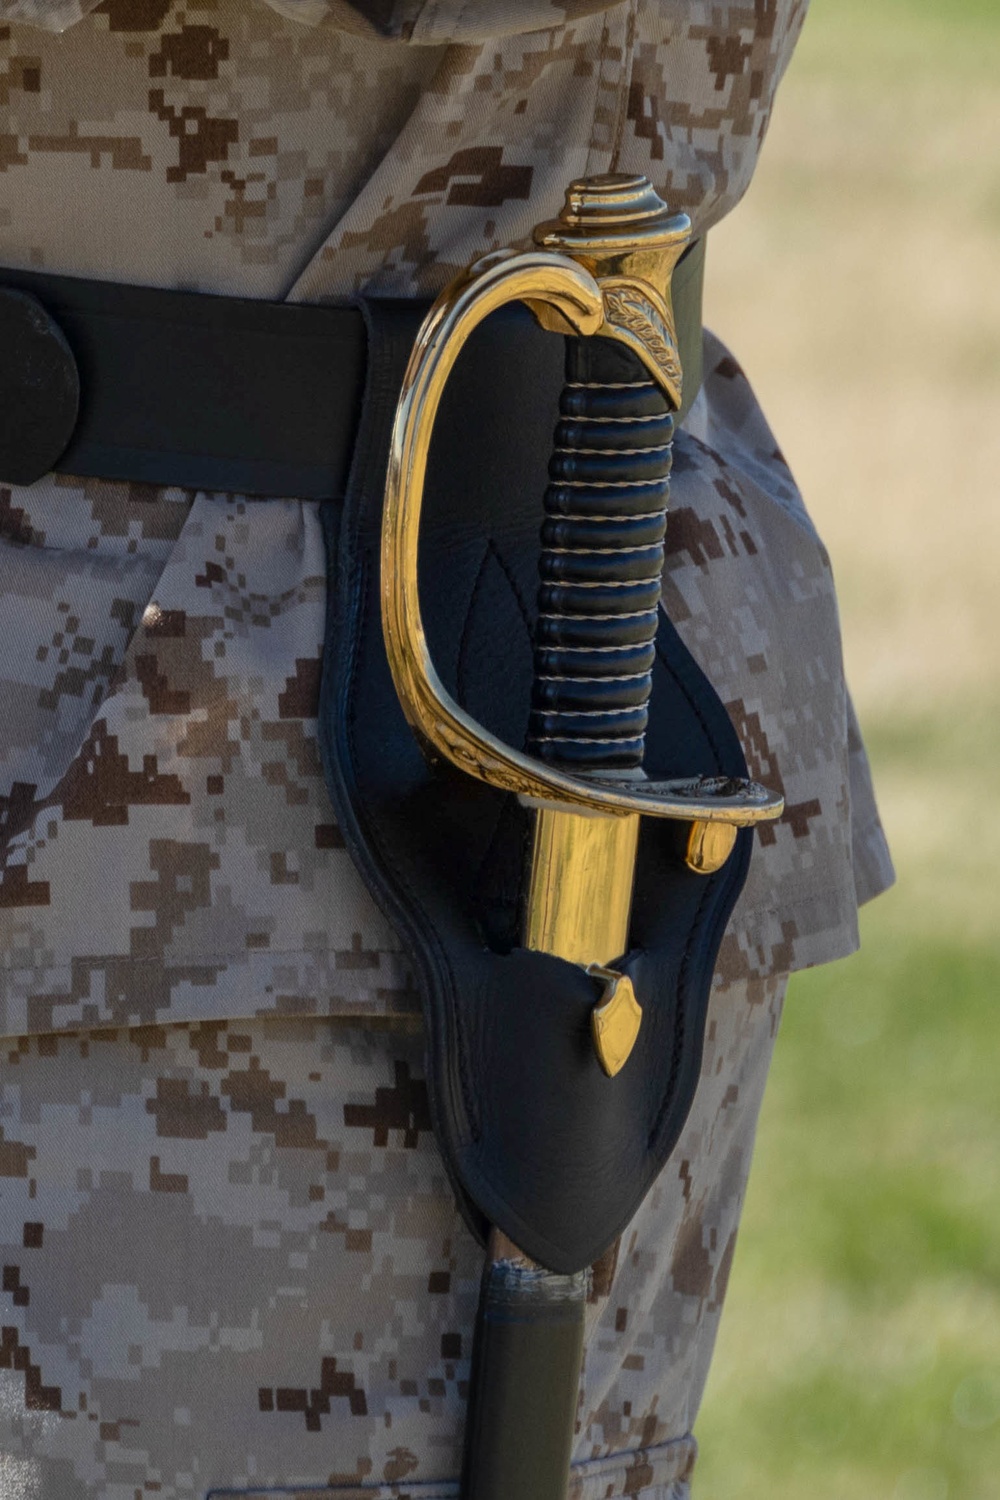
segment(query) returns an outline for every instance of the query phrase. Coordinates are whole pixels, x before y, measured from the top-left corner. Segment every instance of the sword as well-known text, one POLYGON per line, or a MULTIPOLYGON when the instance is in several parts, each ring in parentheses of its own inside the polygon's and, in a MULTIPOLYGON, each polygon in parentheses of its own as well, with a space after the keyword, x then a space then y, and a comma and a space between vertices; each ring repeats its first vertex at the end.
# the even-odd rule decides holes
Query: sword
MULTIPOLYGON (((574 181, 558 219, 538 226, 530 252, 498 252, 477 262, 443 292, 419 332, 404 380, 390 450, 383 529, 382 612, 387 655, 404 714, 428 753, 518 797, 535 812, 524 907, 524 946, 583 966, 595 980, 592 1045, 610 1084, 626 1064, 642 1025, 642 1008, 628 977, 613 966, 627 948, 640 815, 673 818, 688 825, 685 859, 701 875, 720 869, 733 848, 738 828, 781 814, 781 798, 756 785, 724 778, 648 779, 642 767, 660 596, 672 436, 683 392, 669 282, 692 232, 686 215, 672 215, 644 177, 607 176, 574 181), (431 432, 444 387, 464 342, 489 313, 513 300, 525 302, 545 329, 567 335, 567 373, 544 504, 531 712, 526 750, 506 746, 453 702, 434 669, 421 622, 417 562, 420 510, 431 432)), ((463 1480, 464 1500, 563 1500, 567 1483, 579 1386, 588 1271, 558 1275, 530 1260, 499 1229, 493 1229, 482 1285, 474 1346, 463 1480)))

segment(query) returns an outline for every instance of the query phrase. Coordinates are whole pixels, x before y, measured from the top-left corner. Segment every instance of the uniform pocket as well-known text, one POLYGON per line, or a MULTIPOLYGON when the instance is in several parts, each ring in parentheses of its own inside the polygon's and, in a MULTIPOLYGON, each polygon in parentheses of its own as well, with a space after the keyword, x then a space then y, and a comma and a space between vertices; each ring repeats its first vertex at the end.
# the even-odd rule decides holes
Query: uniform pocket
MULTIPOLYGON (((325 789, 317 750, 316 711, 325 604, 325 553, 315 506, 294 501, 258 501, 199 494, 140 598, 122 598, 120 611, 139 618, 99 702, 82 711, 64 682, 80 724, 47 783, 10 779, 0 881, 0 1032, 7 1034, 284 1013, 386 1015, 414 1004, 393 931, 378 912, 349 861, 325 789)), ((91 574, 73 553, 45 596, 51 651, 67 654, 66 673, 73 669, 93 599, 91 574)), ((44 696, 26 640, 18 640, 7 676, 26 678, 20 695, 27 704, 44 696)), ((13 755, 20 712, 5 716, 4 747, 13 755)))

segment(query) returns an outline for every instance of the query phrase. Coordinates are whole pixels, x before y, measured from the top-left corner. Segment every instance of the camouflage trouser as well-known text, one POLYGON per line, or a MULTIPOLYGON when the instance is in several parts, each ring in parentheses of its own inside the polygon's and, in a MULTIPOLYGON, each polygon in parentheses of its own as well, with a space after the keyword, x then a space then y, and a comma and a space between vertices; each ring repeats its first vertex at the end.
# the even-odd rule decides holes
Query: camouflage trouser
MULTIPOLYGON (((429 1125, 419 1016, 370 1021, 281 1018, 93 1030, 5 1039, 0 1097, 0 1239, 3 1245, 3 1323, 0 1338, 0 1492, 5 1500, 140 1500, 212 1493, 443 1497, 455 1493, 481 1253, 456 1211, 429 1125)), ((626 1495, 661 1500, 686 1498, 696 1449, 690 1432, 703 1388, 732 1258, 760 1100, 784 994, 784 977, 715 986, 695 1106, 674 1155, 614 1253, 595 1268, 571 1495, 577 1500, 626 1495)))

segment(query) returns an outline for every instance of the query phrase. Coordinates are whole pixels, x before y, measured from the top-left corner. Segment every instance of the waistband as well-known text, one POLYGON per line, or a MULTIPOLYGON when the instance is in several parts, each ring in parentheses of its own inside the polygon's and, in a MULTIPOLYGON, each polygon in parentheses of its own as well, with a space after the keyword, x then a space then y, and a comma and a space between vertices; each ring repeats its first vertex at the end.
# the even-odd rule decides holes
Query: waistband
MULTIPOLYGON (((50 472, 273 497, 330 500, 344 495, 365 378, 366 334, 358 308, 278 303, 133 286, 18 270, 0 270, 0 482, 28 484, 50 472)), ((673 299, 684 378, 684 415, 701 386, 703 239, 691 247, 674 272, 673 299)), ((527 360, 524 380, 538 379, 527 360)))

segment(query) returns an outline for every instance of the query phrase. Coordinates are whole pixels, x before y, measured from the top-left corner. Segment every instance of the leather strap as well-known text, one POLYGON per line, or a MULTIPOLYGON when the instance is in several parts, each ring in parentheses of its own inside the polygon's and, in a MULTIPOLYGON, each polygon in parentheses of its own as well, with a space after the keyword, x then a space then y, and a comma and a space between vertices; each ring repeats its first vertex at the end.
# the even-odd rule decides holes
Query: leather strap
MULTIPOLYGON (((366 328, 358 308, 275 303, 139 287, 17 270, 0 270, 0 397, 13 390, 19 399, 0 399, 0 481, 28 484, 52 469, 68 474, 275 497, 327 500, 343 499, 360 410, 366 363, 366 328), (24 319, 25 294, 37 304, 35 321, 24 319), (51 338, 38 343, 39 318, 47 321, 51 338)), ((685 407, 694 399, 701 380, 701 304, 704 243, 690 249, 675 272, 675 310, 685 376, 685 407)), ((515 359, 527 391, 545 399, 526 351, 515 359)))
MULTIPOLYGON (((5 287, 34 296, 62 331, 79 369, 80 407, 76 428, 54 466, 56 472, 263 496, 325 500, 343 497, 357 423, 365 369, 365 331, 358 309, 281 304, 153 289, 23 272, 0 272, 0 298, 5 287)), ((0 412, 0 449, 17 449, 17 434, 3 438, 3 416, 0 412)), ((0 350, 0 360, 17 364, 18 349, 0 350)))

